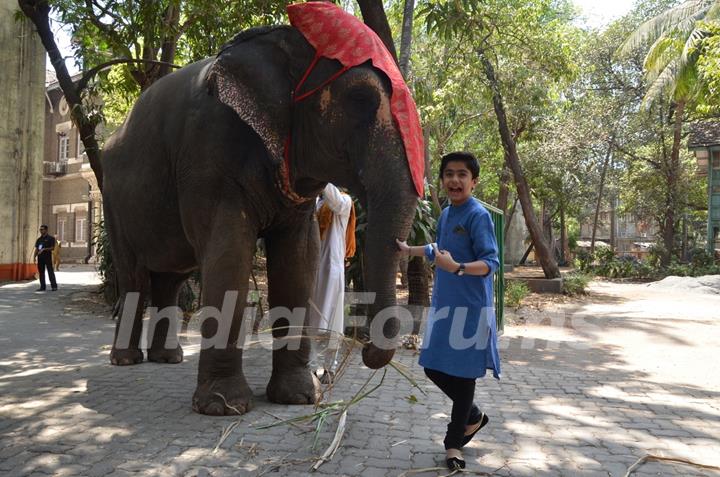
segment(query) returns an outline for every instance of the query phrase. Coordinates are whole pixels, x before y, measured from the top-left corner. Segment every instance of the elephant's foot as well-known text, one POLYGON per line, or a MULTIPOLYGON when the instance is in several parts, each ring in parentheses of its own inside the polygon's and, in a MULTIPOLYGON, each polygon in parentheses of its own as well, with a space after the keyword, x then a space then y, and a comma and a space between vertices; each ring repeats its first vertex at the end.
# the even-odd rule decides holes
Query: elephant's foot
POLYGON ((160 348, 156 349, 150 348, 148 351, 148 361, 152 362, 176 364, 183 362, 183 351, 182 347, 178 344, 177 348, 171 349, 160 348))
POLYGON ((113 348, 110 354, 110 360, 111 364, 120 366, 131 365, 142 363, 143 359, 143 351, 136 349, 126 349, 120 350, 113 348))
POLYGON ((268 399, 272 402, 283 404, 313 404, 319 401, 321 396, 320 387, 318 379, 314 376, 309 367, 295 367, 287 369, 274 369, 269 383, 266 390, 268 399))
POLYGON ((252 392, 243 376, 210 379, 198 384, 192 400, 192 407, 195 412, 208 415, 234 415, 243 414, 247 412, 252 408, 253 404, 252 400, 253 396, 252 392))

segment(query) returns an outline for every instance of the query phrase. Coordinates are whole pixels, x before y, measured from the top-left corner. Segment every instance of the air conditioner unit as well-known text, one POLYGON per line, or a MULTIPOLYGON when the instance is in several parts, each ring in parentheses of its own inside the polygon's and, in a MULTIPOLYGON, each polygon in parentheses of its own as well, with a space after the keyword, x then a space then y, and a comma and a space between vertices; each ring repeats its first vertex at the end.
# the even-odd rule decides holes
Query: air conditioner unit
POLYGON ((62 161, 57 162, 45 162, 45 173, 49 175, 63 175, 67 173, 67 163, 62 161))

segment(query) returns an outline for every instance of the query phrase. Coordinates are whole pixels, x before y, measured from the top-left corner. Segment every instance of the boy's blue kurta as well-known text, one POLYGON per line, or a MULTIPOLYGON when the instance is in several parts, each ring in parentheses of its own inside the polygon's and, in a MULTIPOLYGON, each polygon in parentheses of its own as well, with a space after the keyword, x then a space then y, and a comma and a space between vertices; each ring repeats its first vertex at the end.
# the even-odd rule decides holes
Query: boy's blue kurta
MULTIPOLYGON (((421 366, 459 377, 474 378, 485 376, 487 369, 492 369, 494 377, 500 378, 500 361, 497 346, 497 338, 493 288, 493 275, 499 264, 497 246, 492 218, 487 210, 473 197, 460 206, 449 206, 443 210, 437 225, 437 249, 449 251, 457 263, 468 263, 483 259, 491 270, 486 276, 466 275, 461 276, 436 268, 431 309, 428 318, 419 361, 421 366)), ((434 261, 434 251, 429 244, 425 250, 427 258, 434 261)))

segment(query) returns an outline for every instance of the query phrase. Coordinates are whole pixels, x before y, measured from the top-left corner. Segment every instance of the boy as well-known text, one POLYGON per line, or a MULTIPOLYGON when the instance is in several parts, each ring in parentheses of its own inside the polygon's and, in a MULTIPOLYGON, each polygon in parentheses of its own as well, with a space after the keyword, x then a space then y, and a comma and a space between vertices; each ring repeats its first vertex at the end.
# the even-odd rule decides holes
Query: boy
POLYGON ((442 157, 440 173, 443 188, 446 192, 451 205, 443 210, 437 225, 437 243, 423 246, 409 246, 404 242, 397 240, 398 249, 412 256, 425 256, 436 265, 431 311, 429 315, 419 361, 426 374, 453 402, 451 418, 444 441, 447 468, 454 470, 466 467, 460 451, 489 420, 473 402, 476 378, 484 376, 487 369, 492 369, 494 377, 499 378, 500 369, 494 309, 493 274, 499 265, 493 222, 488 211, 471 194, 478 181, 479 167, 477 159, 468 152, 454 152, 442 157))

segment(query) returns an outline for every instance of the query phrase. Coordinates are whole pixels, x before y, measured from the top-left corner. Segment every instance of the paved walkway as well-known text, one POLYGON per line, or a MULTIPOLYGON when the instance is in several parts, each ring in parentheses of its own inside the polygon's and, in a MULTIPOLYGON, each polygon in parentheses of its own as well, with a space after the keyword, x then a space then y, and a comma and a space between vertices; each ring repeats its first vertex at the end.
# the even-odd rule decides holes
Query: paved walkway
MULTIPOLYGON (((36 283, 0 285, 0 475, 167 476, 307 475, 312 462, 332 441, 336 419, 324 427, 313 450, 314 434, 302 428, 284 425, 260 430, 261 425, 312 412, 312 406, 282 406, 268 403, 262 394, 269 375, 270 352, 260 346, 246 352, 245 372, 256 395, 256 408, 241 418, 214 418, 195 414, 189 409, 197 368, 197 345, 186 346, 186 361, 178 365, 143 364, 131 367, 111 367, 107 361, 114 325, 105 310, 87 299, 97 280, 86 268, 79 267, 58 273, 59 293, 35 293, 36 283), (225 427, 239 420, 239 424, 215 453, 215 447, 225 427)), ((502 339, 503 380, 483 379, 477 386, 477 399, 492 420, 465 451, 469 469, 506 476, 621 476, 636 459, 648 453, 678 457, 720 466, 720 375, 717 352, 720 346, 720 298, 650 292, 640 285, 599 285, 593 286, 598 298, 593 305, 564 307, 563 314, 542 315, 558 326, 534 325, 509 327, 502 339)), ((395 356, 416 375, 426 397, 390 368, 381 388, 349 410, 345 439, 333 459, 317 470, 323 475, 397 476, 405 471, 443 464, 442 439, 450 404, 422 375, 413 351, 403 350, 395 356)), ((349 368, 330 399, 349 398, 370 377, 371 371, 357 364, 349 368)), ((679 465, 649 462, 632 475, 720 475, 679 465)), ((447 475, 436 471, 418 475, 447 475)))

